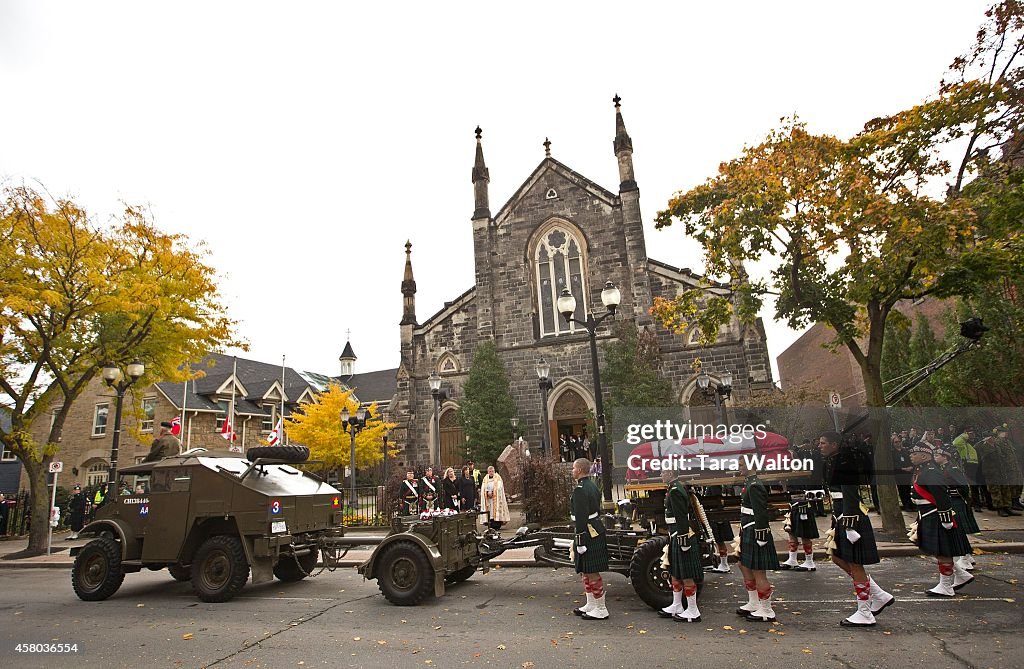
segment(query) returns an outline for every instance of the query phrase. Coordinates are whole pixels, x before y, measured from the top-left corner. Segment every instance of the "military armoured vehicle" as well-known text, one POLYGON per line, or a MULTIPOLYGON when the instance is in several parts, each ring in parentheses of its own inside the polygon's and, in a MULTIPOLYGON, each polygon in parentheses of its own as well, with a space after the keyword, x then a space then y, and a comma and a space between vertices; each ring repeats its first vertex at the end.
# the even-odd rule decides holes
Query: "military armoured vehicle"
POLYGON ((343 494, 311 474, 292 466, 309 458, 306 447, 285 446, 252 448, 245 455, 213 452, 197 449, 159 461, 126 467, 118 471, 121 478, 148 478, 148 490, 140 494, 112 494, 80 534, 95 539, 73 551, 75 559, 71 580, 76 594, 85 601, 103 600, 118 590, 126 573, 167 568, 176 581, 190 580, 197 597, 208 602, 226 602, 239 592, 251 574, 253 585, 273 580, 298 581, 314 570, 321 549, 332 539, 343 540, 343 494))

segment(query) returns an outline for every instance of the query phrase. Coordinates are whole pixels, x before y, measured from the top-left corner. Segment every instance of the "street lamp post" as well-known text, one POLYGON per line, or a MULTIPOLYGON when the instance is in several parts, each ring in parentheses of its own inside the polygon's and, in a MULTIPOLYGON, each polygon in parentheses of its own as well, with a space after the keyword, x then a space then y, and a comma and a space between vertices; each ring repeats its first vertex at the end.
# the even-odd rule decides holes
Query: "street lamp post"
POLYGON ((358 407, 355 417, 351 415, 347 407, 340 412, 343 428, 349 430, 350 440, 350 495, 349 506, 354 509, 358 508, 358 501, 356 493, 356 438, 357 434, 366 424, 367 410, 363 407, 358 407))
POLYGON ((428 378, 428 382, 434 402, 434 445, 431 463, 440 466, 441 461, 440 452, 440 421, 439 423, 441 402, 448 399, 448 394, 441 386, 442 380, 435 369, 428 378))
POLYGON ((115 416, 111 450, 110 465, 108 476, 108 497, 113 498, 118 494, 117 479, 118 466, 117 466, 124 392, 144 374, 145 368, 142 362, 137 358, 126 366, 127 379, 122 373, 120 368, 111 362, 105 364, 102 371, 102 377, 105 383, 116 391, 115 416))
POLYGON ((550 366, 542 355, 537 364, 538 383, 542 397, 542 428, 540 450, 542 456, 546 455, 548 448, 548 442, 550 433, 549 429, 548 406, 548 392, 554 387, 549 377, 550 373, 550 366))
POLYGON ((577 303, 568 288, 564 288, 557 301, 557 308, 567 323, 574 322, 584 327, 589 335, 593 371, 598 433, 598 450, 603 461, 602 474, 602 482, 605 502, 612 503, 611 460, 608 449, 607 438, 605 431, 605 420, 596 341, 596 331, 600 324, 606 319, 614 316, 621 299, 621 292, 611 281, 607 281, 601 294, 601 299, 608 312, 596 318, 592 311, 587 313, 586 320, 581 321, 573 317, 577 303))
POLYGON ((714 389, 710 388, 711 379, 707 372, 702 370, 697 379, 698 386, 705 397, 709 399, 713 398, 722 423, 728 430, 728 418, 724 401, 731 397, 733 380, 732 373, 727 370, 721 375, 721 379, 714 389))

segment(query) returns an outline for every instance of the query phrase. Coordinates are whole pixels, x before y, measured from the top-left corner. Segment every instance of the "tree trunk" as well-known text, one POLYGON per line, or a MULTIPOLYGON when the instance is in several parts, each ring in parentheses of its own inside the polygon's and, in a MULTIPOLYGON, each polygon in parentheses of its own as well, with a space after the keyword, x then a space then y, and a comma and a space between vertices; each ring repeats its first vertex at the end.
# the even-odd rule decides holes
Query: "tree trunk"
POLYGON ((48 488, 48 468, 51 457, 44 457, 41 463, 22 459, 30 484, 30 500, 31 522, 27 551, 32 554, 46 554, 49 529, 50 501, 50 496, 48 488))
POLYGON ((878 511, 882 521, 882 532, 897 537, 905 536, 906 528, 902 513, 897 489, 894 483, 892 454, 889 445, 888 415, 885 410, 886 404, 881 374, 881 355, 884 332, 885 314, 878 314, 880 318, 872 319, 867 350, 861 368, 866 395, 866 404, 871 414, 869 421, 871 429, 875 469, 875 480, 879 505, 878 511))

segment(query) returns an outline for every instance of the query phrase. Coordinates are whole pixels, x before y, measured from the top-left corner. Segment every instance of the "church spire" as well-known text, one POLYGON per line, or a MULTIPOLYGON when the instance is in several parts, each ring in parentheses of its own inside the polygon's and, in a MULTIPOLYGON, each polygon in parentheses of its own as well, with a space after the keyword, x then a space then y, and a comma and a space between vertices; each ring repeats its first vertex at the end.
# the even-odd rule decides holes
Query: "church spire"
POLYGON ((475 130, 477 143, 474 167, 472 171, 472 181, 474 186, 475 208, 473 219, 490 218, 488 190, 489 172, 485 164, 482 147, 482 130, 478 125, 475 130))
POLYGON ((340 371, 340 377, 350 377, 354 375, 354 367, 357 357, 351 345, 350 338, 349 335, 342 353, 339 357, 339 360, 341 364, 340 371))
POLYGON ((400 325, 416 325, 415 301, 416 283, 414 279, 411 261, 411 241, 407 241, 405 246, 406 260, 404 274, 401 286, 403 298, 403 317, 400 325))
POLYGON ((626 130, 620 107, 621 98, 616 94, 613 100, 616 112, 616 133, 613 144, 616 157, 618 161, 620 181, 620 193, 627 191, 638 190, 634 175, 632 159, 633 148, 631 139, 626 130))

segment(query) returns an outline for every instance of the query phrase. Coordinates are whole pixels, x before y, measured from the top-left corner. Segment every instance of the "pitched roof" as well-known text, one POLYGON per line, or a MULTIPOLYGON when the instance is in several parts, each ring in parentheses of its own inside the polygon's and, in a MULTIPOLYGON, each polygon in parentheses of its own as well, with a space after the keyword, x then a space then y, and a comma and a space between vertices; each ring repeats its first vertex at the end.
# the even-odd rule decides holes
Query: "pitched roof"
POLYGON ((595 182, 579 173, 553 158, 546 156, 538 166, 502 207, 494 217, 494 221, 500 225, 502 219, 510 212, 512 207, 540 178, 546 172, 550 170, 560 174, 574 183, 588 191, 594 196, 604 200, 610 204, 617 202, 618 196, 604 188, 595 182))
MULTIPOLYGON (((275 382, 281 383, 282 375, 282 366, 215 353, 210 353, 193 369, 203 369, 205 377, 189 381, 186 393, 183 383, 162 382, 157 384, 160 390, 176 408, 180 409, 184 393, 185 409, 203 411, 220 411, 219 407, 207 397, 226 383, 237 363, 237 379, 248 391, 247 397, 236 397, 236 413, 261 414, 265 412, 256 404, 275 382)), ((295 370, 286 366, 284 370, 284 390, 288 403, 294 404, 307 388, 320 391, 295 370)))
POLYGON ((356 396, 361 403, 377 402, 381 403, 390 402, 397 391, 397 376, 398 368, 389 369, 357 374, 339 379, 347 386, 355 389, 356 396))

